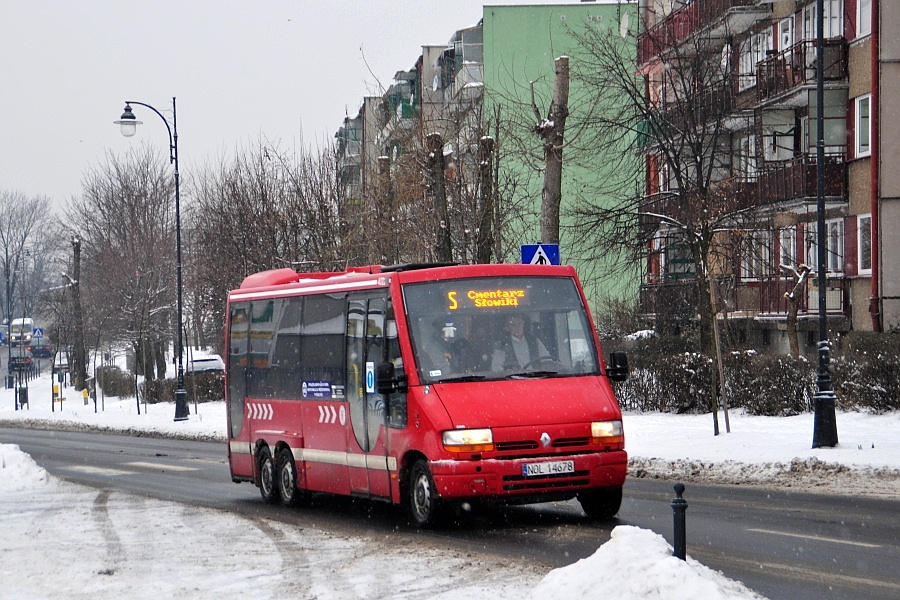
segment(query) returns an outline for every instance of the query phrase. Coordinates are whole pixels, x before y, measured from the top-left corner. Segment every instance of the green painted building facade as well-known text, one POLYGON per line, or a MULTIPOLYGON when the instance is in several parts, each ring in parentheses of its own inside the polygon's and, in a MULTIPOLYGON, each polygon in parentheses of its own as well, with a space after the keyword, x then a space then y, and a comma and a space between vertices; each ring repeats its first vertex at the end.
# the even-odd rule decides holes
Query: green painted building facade
MULTIPOLYGON (((496 107, 500 107, 498 142, 501 188, 504 182, 515 182, 516 223, 511 223, 511 229, 523 244, 539 243, 541 198, 543 178, 542 140, 530 130, 537 122, 531 103, 532 88, 539 112, 546 117, 553 95, 555 58, 568 55, 571 69, 569 108, 565 139, 576 136, 588 111, 598 110, 593 93, 578 82, 575 72, 590 65, 577 64, 583 54, 577 37, 592 28, 617 36, 627 29, 631 33, 622 43, 630 45, 622 60, 635 60, 634 38, 637 21, 637 2, 618 2, 586 2, 562 5, 485 6, 483 10, 484 68, 484 115, 489 118, 497 118, 496 107)), ((604 183, 615 175, 610 169, 621 169, 623 148, 580 148, 575 145, 564 149, 561 216, 560 251, 562 262, 576 266, 596 315, 607 298, 636 299, 640 278, 634 273, 613 272, 597 260, 585 261, 575 249, 574 237, 587 240, 592 232, 571 227, 576 223, 573 208, 589 196, 595 201, 606 192, 604 183), (608 152, 618 153, 620 160, 613 165, 606 158, 608 152)), ((636 154, 633 163, 636 177, 644 168, 636 154)))

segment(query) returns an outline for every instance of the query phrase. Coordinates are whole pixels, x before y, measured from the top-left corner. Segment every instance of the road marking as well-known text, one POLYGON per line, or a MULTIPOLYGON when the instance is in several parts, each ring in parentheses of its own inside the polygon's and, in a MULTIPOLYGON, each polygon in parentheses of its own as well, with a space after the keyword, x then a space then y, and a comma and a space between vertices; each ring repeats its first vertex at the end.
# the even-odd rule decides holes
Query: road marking
POLYGON ((126 466, 164 471, 194 471, 198 470, 197 468, 163 464, 159 463, 143 462, 131 462, 126 464, 126 466))
POLYGON ((114 469, 95 467, 83 465, 76 466, 71 466, 64 469, 65 470, 89 474, 94 474, 98 475, 111 476, 127 475, 132 474, 131 472, 114 469))
POLYGON ((820 541, 871 548, 881 548, 881 545, 868 543, 848 541, 836 538, 831 538, 813 535, 797 534, 764 529, 748 528, 746 531, 755 532, 791 537, 820 541))

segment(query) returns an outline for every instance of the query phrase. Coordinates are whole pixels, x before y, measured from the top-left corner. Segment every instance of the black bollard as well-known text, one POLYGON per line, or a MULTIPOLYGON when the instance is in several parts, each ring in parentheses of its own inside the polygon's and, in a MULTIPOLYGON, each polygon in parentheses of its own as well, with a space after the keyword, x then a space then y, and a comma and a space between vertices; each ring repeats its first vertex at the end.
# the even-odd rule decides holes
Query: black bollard
POLYGON ((685 514, 688 504, 684 499, 682 495, 685 490, 685 486, 681 483, 677 483, 674 487, 676 493, 676 497, 672 502, 674 525, 674 532, 673 555, 681 560, 685 560, 686 556, 686 525, 685 514))

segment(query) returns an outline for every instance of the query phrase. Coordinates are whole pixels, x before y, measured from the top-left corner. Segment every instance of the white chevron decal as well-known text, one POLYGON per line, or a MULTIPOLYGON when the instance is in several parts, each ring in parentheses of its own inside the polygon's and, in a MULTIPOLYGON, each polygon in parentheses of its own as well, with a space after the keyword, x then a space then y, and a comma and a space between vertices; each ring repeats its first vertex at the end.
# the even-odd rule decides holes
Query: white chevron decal
POLYGON ((253 402, 247 404, 248 410, 248 415, 250 419, 259 420, 272 420, 274 412, 272 405, 267 403, 251 403, 253 402))
POLYGON ((319 415, 319 423, 325 423, 332 424, 336 422, 337 416, 337 412, 334 406, 328 405, 318 405, 319 415))

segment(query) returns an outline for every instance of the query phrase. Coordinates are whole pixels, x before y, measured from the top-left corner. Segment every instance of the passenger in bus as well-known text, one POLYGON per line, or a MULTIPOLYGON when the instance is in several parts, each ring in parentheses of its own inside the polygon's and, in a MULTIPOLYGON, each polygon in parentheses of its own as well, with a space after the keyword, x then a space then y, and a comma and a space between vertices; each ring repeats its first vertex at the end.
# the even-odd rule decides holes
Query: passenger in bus
POLYGON ((424 352, 420 352, 419 358, 425 371, 439 371, 445 374, 463 370, 468 349, 468 342, 459 335, 458 329, 450 318, 438 317, 432 320, 431 324, 430 335, 425 337, 423 348, 424 352))
POLYGON ((511 370, 526 367, 535 363, 542 359, 552 359, 542 341, 532 333, 527 326, 531 324, 522 313, 512 313, 507 319, 505 325, 505 333, 493 353, 491 367, 492 371, 511 370))

